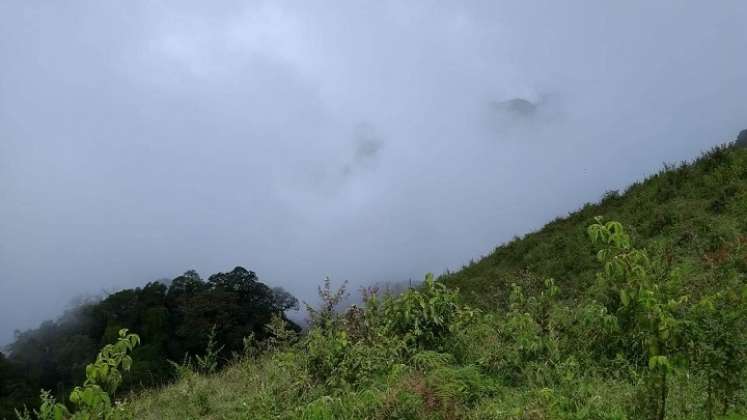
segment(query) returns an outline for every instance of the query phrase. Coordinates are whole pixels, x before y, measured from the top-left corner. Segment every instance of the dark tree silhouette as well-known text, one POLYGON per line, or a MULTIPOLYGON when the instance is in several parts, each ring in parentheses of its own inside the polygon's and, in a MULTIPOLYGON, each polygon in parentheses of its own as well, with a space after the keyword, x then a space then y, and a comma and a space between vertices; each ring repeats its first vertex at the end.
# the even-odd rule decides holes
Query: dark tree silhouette
MULTIPOLYGON (((242 350, 244 337, 254 334, 256 339, 262 340, 268 336, 265 327, 275 314, 284 317, 284 311, 298 308, 298 300, 281 288, 272 289, 260 281, 255 273, 242 267, 236 267, 230 272, 213 274, 205 281, 192 269, 168 282, 151 282, 140 288, 121 290, 98 302, 87 302, 69 311, 56 321, 47 321, 38 328, 20 333, 9 347, 9 355, 0 356, 0 418, 13 417, 13 408, 37 406, 39 390, 44 388, 60 396, 73 385, 82 381, 86 364, 95 357, 98 348, 116 339, 118 331, 123 328, 138 332, 143 343, 133 351, 134 369, 126 376, 120 391, 126 391, 134 387, 158 385, 170 380, 174 372, 167 360, 181 361, 186 354, 197 355, 204 352, 211 329, 215 326, 217 340, 223 348, 219 360, 224 363, 232 353, 242 350)), ((298 326, 288 321, 293 328, 300 330, 298 326)))

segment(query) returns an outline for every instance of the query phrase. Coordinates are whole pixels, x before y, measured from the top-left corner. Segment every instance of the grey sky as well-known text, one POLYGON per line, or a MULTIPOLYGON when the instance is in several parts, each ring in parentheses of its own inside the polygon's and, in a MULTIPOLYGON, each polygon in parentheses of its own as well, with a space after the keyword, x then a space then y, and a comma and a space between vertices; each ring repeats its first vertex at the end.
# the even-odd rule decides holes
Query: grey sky
POLYGON ((194 268, 204 275, 242 265, 258 272, 262 279, 308 299, 325 275, 357 284, 421 277, 425 272, 455 268, 517 234, 522 234, 659 168, 662 162, 685 160, 747 128, 747 5, 742 1, 419 2, 415 1, 327 2, 48 1, 8 0, 0 2, 0 342, 8 342, 14 328, 27 328, 59 314, 74 295, 137 285, 194 268), (520 97, 536 105, 534 111, 517 113, 495 105, 520 97))

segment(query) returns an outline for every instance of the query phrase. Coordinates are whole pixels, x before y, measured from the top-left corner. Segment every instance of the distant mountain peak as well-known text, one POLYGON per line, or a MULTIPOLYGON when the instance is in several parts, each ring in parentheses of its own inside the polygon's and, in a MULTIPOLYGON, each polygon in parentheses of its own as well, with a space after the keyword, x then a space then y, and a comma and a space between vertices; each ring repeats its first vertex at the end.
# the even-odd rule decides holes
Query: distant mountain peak
POLYGON ((495 107, 500 110, 507 113, 518 116, 525 117, 533 115, 537 109, 537 104, 533 103, 526 99, 517 97, 506 101, 495 103, 494 104, 495 107))

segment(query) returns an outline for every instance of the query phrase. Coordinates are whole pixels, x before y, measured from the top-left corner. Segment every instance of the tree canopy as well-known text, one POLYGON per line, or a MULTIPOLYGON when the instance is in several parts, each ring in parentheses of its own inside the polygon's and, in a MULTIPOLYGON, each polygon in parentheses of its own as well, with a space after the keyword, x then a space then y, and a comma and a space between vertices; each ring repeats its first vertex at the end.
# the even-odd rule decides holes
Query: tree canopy
MULTIPOLYGON (((264 340, 268 334, 264 327, 275 315, 285 319, 284 311, 298 308, 298 300, 282 288, 271 288, 259 280, 255 272, 239 266, 228 272, 212 274, 205 282, 196 271, 190 270, 168 282, 151 282, 142 287, 118 291, 97 302, 86 302, 68 311, 56 321, 46 321, 35 329, 17 333, 15 341, 9 346, 7 355, 0 354, 0 418, 13 417, 13 408, 38 405, 39 390, 44 388, 59 396, 85 377, 85 367, 96 355, 102 345, 115 341, 121 329, 137 330, 144 343, 133 351, 134 367, 125 377, 120 391, 143 386, 159 385, 170 381, 174 372, 168 360, 181 361, 187 355, 199 355, 205 350, 209 334, 214 329, 215 339, 223 345, 218 362, 226 360, 232 352, 241 351, 244 338, 251 335, 258 340, 264 340)), ((299 330, 298 326, 288 321, 292 328, 299 330)))

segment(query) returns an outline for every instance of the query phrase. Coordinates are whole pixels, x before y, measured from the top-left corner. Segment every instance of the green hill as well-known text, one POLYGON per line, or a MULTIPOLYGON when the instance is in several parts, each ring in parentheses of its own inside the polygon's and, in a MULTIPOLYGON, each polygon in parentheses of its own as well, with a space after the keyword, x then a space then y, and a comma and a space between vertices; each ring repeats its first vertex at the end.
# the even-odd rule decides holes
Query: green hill
POLYGON ((369 291, 360 307, 338 308, 343 294, 328 285, 320 290, 324 306, 311 311, 312 322, 308 332, 299 335, 278 316, 266 327, 267 339, 257 342, 250 336, 225 369, 215 371, 216 343, 212 344, 195 360, 173 365, 179 379, 173 384, 128 395, 116 395, 112 403, 106 392, 128 366, 127 356, 138 343, 126 335, 88 370, 88 380, 78 395, 89 395, 67 410, 47 399, 39 417, 52 419, 56 409, 65 416, 124 418, 365 419, 583 419, 746 418, 747 352, 747 149, 732 145, 713 149, 696 161, 668 167, 621 193, 609 192, 600 203, 589 205, 534 232, 497 248, 492 254, 460 270, 395 296, 369 291))
MULTIPOLYGON (((662 247, 677 265, 688 271, 690 292, 699 294, 714 263, 747 239, 747 147, 717 147, 694 162, 666 166, 658 173, 641 182, 633 184, 625 192, 609 191, 599 203, 589 204, 563 218, 558 218, 537 231, 498 247, 488 256, 441 278, 450 286, 459 287, 468 303, 485 308, 505 304, 512 282, 528 287, 540 284, 536 280, 548 277, 554 278, 568 298, 579 298, 593 282, 599 265, 595 257, 595 249, 588 239, 586 230, 597 215, 624 223, 638 247, 662 247)), ((739 267, 744 274, 747 262, 739 267)))

